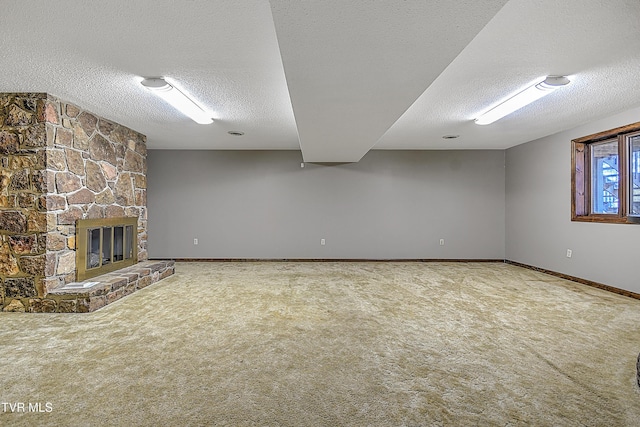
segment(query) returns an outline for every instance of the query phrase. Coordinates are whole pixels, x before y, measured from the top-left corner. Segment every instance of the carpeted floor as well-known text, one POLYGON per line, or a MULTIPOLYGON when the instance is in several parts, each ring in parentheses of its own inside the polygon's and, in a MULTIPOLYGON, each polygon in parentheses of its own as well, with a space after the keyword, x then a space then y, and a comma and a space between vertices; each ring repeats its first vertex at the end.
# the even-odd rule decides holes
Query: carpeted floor
POLYGON ((0 313, 0 425, 101 426, 509 426, 640 426, 640 391, 635 383, 635 362, 640 350, 640 301, 602 291, 510 265, 495 263, 320 263, 244 262, 236 263, 177 263, 176 275, 91 314, 36 314, 0 313), (19 401, 43 412, 10 412, 19 401))

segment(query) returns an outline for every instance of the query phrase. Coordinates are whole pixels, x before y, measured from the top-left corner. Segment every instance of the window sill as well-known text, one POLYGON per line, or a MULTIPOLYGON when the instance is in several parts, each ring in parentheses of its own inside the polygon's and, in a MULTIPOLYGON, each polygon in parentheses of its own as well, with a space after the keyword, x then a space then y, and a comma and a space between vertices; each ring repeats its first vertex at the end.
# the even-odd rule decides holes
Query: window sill
POLYGON ((630 217, 608 216, 575 216, 571 218, 571 221, 580 222, 599 223, 622 224, 640 224, 640 217, 630 217))

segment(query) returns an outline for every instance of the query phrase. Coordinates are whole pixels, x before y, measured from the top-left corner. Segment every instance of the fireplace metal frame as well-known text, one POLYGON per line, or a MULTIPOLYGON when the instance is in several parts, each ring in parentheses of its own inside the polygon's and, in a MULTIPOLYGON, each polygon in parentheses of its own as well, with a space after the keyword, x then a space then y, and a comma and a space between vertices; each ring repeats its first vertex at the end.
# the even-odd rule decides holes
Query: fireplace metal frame
POLYGON ((137 246, 138 228, 138 217, 119 217, 115 218, 85 219, 76 221, 76 276, 78 281, 82 281, 87 279, 133 265, 138 262, 137 246), (87 263, 87 250, 88 234, 90 230, 100 230, 99 235, 99 248, 98 253, 99 259, 99 263, 98 267, 92 268, 88 268, 87 263), (122 254, 123 252, 122 260, 114 261, 114 241, 113 230, 119 226, 123 226, 122 254), (104 229, 111 229, 110 240, 110 251, 108 263, 105 263, 103 258, 104 229), (128 243, 126 229, 127 226, 133 226, 131 247, 132 251, 131 257, 127 259, 126 250, 128 243))

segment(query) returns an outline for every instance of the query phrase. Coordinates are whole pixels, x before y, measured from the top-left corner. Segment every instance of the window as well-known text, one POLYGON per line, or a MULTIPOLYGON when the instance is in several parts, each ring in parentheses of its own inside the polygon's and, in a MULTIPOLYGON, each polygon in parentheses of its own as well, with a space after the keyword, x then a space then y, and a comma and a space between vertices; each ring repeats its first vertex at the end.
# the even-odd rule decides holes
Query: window
POLYGON ((629 211, 630 215, 640 216, 640 135, 636 135, 630 138, 630 158, 630 207, 629 211))
POLYGON ((621 223, 640 222, 640 122, 626 126, 572 140, 572 220, 577 221, 621 223))

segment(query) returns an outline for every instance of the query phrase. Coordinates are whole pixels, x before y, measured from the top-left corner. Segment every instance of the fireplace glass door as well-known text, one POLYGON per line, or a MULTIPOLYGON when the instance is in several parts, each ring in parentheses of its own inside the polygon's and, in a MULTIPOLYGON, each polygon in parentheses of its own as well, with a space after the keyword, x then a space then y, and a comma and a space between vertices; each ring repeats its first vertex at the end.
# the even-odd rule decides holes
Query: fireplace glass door
POLYGON ((113 258, 114 262, 122 261, 124 258, 124 226, 117 226, 113 228, 114 237, 113 242, 114 242, 113 249, 113 258))
POLYGON ((100 267, 101 263, 100 255, 101 251, 100 245, 101 239, 101 228, 96 228, 87 230, 87 245, 86 264, 86 268, 89 269, 93 268, 100 267))
POLYGON ((77 245, 77 280, 82 280, 132 265, 137 261, 137 235, 134 231, 137 225, 137 218, 119 218, 78 220, 76 225, 77 245))
POLYGON ((113 229, 110 227, 102 227, 102 265, 106 265, 110 263, 113 258, 112 255, 112 244, 111 246, 113 229))

